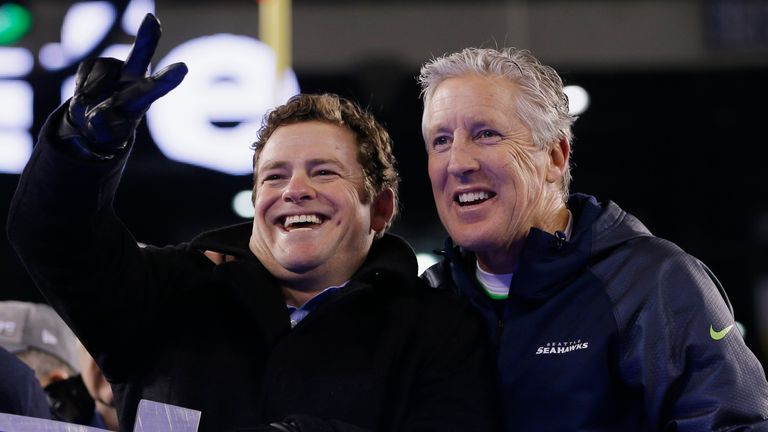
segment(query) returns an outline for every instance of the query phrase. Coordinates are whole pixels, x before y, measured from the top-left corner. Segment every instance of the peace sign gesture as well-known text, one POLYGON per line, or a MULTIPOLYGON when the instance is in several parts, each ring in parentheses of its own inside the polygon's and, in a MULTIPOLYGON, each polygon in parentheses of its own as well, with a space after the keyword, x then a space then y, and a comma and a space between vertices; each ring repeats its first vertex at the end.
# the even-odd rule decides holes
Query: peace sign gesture
POLYGON ((147 72, 161 34, 160 23, 154 15, 147 14, 140 27, 130 53, 125 62, 111 58, 99 58, 85 60, 79 65, 75 80, 75 90, 67 111, 67 122, 62 129, 69 129, 69 135, 78 135, 85 138, 84 146, 97 157, 110 158, 126 147, 132 136, 140 120, 153 102, 173 89, 180 84, 187 72, 187 66, 182 63, 175 63, 151 75, 147 72))

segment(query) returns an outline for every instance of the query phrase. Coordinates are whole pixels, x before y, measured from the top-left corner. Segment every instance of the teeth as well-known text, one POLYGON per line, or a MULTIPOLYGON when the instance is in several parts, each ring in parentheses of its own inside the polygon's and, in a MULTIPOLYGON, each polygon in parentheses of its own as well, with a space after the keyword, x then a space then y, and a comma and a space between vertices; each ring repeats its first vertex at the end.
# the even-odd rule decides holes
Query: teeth
POLYGON ((469 192, 467 193, 461 193, 458 197, 458 201, 461 203, 467 203, 481 200, 485 200, 491 197, 488 192, 469 192))
POLYGON ((320 224, 322 220, 316 215, 313 214, 309 215, 303 215, 287 216, 283 225, 287 228, 291 227, 293 225, 301 223, 305 223, 320 224))

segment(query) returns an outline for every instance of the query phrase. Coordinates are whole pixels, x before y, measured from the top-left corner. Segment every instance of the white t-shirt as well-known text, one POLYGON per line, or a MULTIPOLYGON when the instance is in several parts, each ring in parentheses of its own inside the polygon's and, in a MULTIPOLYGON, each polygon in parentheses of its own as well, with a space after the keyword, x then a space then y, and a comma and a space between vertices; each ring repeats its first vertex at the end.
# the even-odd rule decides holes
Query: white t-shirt
MULTIPOLYGON (((478 262, 476 265, 476 277, 481 286, 483 287, 489 297, 495 300, 502 300, 507 298, 509 293, 509 289, 514 272, 510 273, 498 274, 487 272, 481 269, 478 262)), ((566 241, 570 239, 572 231, 572 215, 569 209, 568 214, 568 222, 564 233, 566 241)))

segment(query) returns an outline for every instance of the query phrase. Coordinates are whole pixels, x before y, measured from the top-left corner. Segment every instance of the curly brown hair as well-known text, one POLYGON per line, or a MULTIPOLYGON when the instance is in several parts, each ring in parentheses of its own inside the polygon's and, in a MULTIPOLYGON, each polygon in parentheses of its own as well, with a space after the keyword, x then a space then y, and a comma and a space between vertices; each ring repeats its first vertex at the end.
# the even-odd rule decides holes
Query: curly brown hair
POLYGON ((261 152, 272 134, 281 126, 310 121, 319 121, 337 125, 351 130, 355 135, 358 146, 358 160, 364 171, 364 203, 370 203, 380 193, 389 187, 393 191, 395 208, 391 221, 397 216, 399 205, 398 197, 399 175, 395 167, 396 161, 392 151, 392 141, 386 129, 368 112, 350 100, 335 94, 301 94, 294 96, 287 102, 271 111, 265 116, 258 134, 258 139, 250 146, 254 151, 253 161, 254 173, 254 195, 257 185, 257 163, 261 152))

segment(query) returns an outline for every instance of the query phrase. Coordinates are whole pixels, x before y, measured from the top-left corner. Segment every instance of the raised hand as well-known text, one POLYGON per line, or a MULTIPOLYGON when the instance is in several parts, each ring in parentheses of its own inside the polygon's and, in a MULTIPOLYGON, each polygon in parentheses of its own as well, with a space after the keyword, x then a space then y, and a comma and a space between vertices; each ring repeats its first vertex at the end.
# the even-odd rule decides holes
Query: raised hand
POLYGON ((99 58, 86 60, 81 63, 76 74, 75 92, 67 111, 69 134, 85 138, 82 145, 97 156, 110 157, 124 148, 130 140, 139 122, 152 103, 179 85, 188 71, 184 63, 175 63, 151 75, 147 72, 161 34, 160 23, 154 15, 147 14, 140 27, 130 53, 125 62, 110 58, 99 58))

